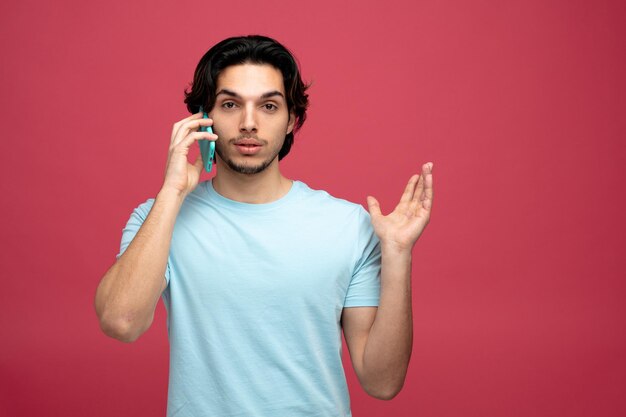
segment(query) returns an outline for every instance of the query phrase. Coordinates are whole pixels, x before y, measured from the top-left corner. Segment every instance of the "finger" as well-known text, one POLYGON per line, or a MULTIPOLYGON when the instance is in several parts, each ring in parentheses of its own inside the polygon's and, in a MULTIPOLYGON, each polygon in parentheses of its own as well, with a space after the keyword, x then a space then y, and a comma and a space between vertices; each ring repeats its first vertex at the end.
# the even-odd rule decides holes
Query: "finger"
MULTIPOLYGON (((201 126, 212 126, 213 122, 212 119, 198 118, 200 119, 193 119, 186 122, 181 125, 174 140, 174 144, 175 146, 179 143, 192 132, 198 132, 201 126)), ((203 131, 199 133, 204 133, 203 131)))
POLYGON ((423 192, 423 177, 424 176, 420 175, 417 182, 413 196, 408 205, 406 213, 408 216, 414 215, 418 212, 421 206, 421 202, 420 197, 423 192))
POLYGON ((419 201, 421 195, 423 191, 424 185, 424 177, 423 173, 419 175, 416 187, 415 186, 415 191, 412 198, 411 203, 413 203, 417 201, 419 201))
POLYGON ((432 171, 434 165, 432 162, 427 164, 427 173, 425 177, 424 186, 424 198, 422 203, 423 207, 427 210, 431 209, 434 196, 433 178, 432 171))
POLYGON ((197 173, 200 174, 203 167, 203 162, 201 154, 199 154, 196 159, 196 160, 193 165, 196 170, 197 173))
POLYGON ((198 132, 193 132, 189 134, 178 143, 174 146, 169 149, 173 151, 177 149, 185 149, 185 153, 191 147, 193 143, 199 140, 207 140, 214 141, 218 139, 218 137, 216 134, 208 132, 196 131, 198 132))
POLYGON ((189 121, 194 119, 198 119, 203 117, 203 113, 195 113, 190 116, 175 123, 174 124, 172 129, 171 138, 170 144, 173 144, 176 137, 181 126, 185 123, 189 121))
POLYGON ((379 203, 374 197, 370 196, 367 197, 368 210, 372 218, 382 216, 382 214, 379 203))
POLYGON ((413 198, 409 207, 409 212, 414 215, 424 206, 424 202, 427 197, 425 190, 426 190, 426 182, 430 174, 432 163, 429 162, 423 165, 421 171, 420 178, 417 185, 413 198))
POLYGON ((173 140, 174 147, 185 138, 190 132, 194 132, 199 130, 200 126, 212 126, 213 122, 210 118, 205 119, 203 118, 194 118, 183 123, 179 128, 173 140))
POLYGON ((415 192, 417 181, 418 183, 419 176, 415 173, 409 180, 406 187, 400 200, 401 203, 411 201, 415 192))
POLYGON ((184 143, 187 146, 191 146, 194 140, 203 139, 211 140, 213 141, 218 139, 218 136, 214 133, 196 129, 193 127, 198 126, 207 126, 207 122, 207 120, 213 122, 209 119, 201 119, 187 123, 187 126, 182 126, 179 131, 180 136, 184 131, 186 135, 180 138, 176 137, 174 144, 170 146, 172 148, 184 143), (190 135, 194 135, 191 138, 190 135))

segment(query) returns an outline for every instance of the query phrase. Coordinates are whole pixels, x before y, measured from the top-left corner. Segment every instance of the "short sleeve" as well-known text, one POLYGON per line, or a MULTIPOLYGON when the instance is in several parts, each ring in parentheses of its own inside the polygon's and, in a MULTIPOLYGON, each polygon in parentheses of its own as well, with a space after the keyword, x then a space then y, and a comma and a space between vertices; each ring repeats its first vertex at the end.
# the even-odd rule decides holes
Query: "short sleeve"
MULTIPOLYGON (((136 235, 139 229, 147 217, 154 203, 155 199, 149 199, 134 210, 123 230, 122 235, 119 253, 115 256, 118 260, 126 250, 136 235)), ((168 284, 170 280, 170 263, 168 258, 168 260, 165 272, 165 278, 168 284)))
POLYGON ((351 280, 347 292, 343 307, 372 306, 378 306, 380 297, 380 285, 381 253, 379 240, 372 227, 369 214, 363 207, 359 206, 358 211, 357 237, 356 260, 351 280))

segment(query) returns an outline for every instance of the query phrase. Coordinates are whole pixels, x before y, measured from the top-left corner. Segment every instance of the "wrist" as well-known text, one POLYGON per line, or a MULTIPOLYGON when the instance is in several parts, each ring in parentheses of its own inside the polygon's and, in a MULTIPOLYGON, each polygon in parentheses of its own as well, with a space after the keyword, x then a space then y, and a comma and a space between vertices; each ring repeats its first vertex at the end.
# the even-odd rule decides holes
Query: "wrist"
POLYGON ((394 242, 385 242, 381 241, 381 252, 382 256, 390 256, 397 257, 401 259, 404 258, 410 260, 412 256, 412 246, 407 247, 406 245, 401 245, 394 242))
POLYGON ((380 251, 384 254, 386 253, 390 255, 399 256, 410 256, 413 249, 413 245, 406 245, 398 243, 393 241, 381 240, 380 243, 380 251))
POLYGON ((163 187, 157 195, 156 200, 161 201, 174 203, 178 204, 182 204, 186 196, 184 193, 178 190, 165 187, 163 187))

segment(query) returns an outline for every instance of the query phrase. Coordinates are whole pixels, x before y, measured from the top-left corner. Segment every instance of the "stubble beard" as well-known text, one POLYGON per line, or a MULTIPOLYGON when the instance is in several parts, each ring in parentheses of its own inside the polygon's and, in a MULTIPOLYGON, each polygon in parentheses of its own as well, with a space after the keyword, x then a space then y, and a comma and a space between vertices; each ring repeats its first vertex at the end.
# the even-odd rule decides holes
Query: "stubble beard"
POLYGON ((243 164, 237 163, 227 156, 223 149, 218 140, 216 143, 216 152, 223 162, 224 161, 229 168, 235 172, 246 175, 253 175, 262 172, 269 167, 276 158, 277 158, 280 151, 280 148, 275 151, 274 154, 269 157, 258 165, 253 165, 243 164))

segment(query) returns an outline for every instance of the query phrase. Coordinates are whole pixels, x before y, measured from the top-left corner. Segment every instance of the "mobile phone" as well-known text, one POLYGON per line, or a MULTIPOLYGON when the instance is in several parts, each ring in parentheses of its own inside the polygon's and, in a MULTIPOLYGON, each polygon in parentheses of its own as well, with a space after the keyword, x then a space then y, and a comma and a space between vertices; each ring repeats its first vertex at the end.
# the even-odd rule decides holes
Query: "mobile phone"
MULTIPOLYGON (((199 142, 200 149, 204 167, 206 172, 210 172, 212 170, 212 166, 214 158, 215 150, 215 142, 210 140, 202 139, 199 142)), ((213 133, 212 126, 201 126, 200 131, 208 132, 213 133)), ((208 118, 208 114, 203 111, 203 106, 200 106, 199 111, 203 113, 203 118, 206 119, 208 118)))

